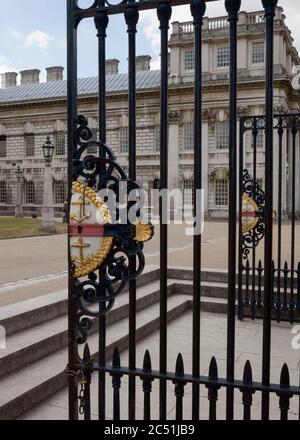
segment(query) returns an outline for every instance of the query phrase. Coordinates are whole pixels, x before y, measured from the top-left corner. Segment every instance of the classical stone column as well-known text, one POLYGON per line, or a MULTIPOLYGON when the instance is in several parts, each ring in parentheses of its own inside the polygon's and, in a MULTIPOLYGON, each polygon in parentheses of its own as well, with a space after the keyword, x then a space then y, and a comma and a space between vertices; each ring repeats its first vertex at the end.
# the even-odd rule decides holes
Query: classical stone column
POLYGON ((51 166, 46 166, 44 173, 44 193, 42 213, 42 229, 47 232, 55 232, 54 219, 53 195, 52 182, 52 173, 51 166))

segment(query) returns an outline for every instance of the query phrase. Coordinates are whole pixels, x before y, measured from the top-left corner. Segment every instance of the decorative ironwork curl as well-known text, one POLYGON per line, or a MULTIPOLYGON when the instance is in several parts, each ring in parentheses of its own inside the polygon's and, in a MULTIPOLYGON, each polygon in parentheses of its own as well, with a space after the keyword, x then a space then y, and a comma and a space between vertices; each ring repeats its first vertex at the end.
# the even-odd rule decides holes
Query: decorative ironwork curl
POLYGON ((251 176, 248 170, 244 168, 243 173, 243 178, 242 191, 243 197, 249 197, 254 203, 258 210, 254 212, 256 219, 254 227, 250 229, 243 232, 242 237, 242 250, 243 258, 247 259, 250 253, 250 250, 253 250, 259 243, 263 238, 265 234, 264 213, 265 200, 265 196, 264 192, 257 182, 251 176))
POLYGON ((82 114, 77 118, 78 127, 76 134, 77 149, 74 153, 73 170, 73 181, 84 181, 90 187, 96 190, 113 191, 116 205, 116 224, 104 224, 104 236, 113 238, 113 246, 99 269, 99 273, 91 273, 87 279, 75 280, 75 292, 78 309, 77 319, 78 325, 78 343, 82 344, 87 340, 87 336, 93 324, 93 320, 108 313, 112 308, 116 298, 124 289, 127 282, 137 278, 143 271, 145 264, 145 260, 143 252, 143 242, 151 239, 154 232, 152 225, 148 224, 119 224, 118 221, 123 214, 124 209, 128 211, 129 206, 123 207, 120 197, 120 186, 125 183, 124 187, 128 196, 132 190, 136 190, 136 200, 130 202, 130 209, 136 204, 137 217, 139 217, 139 193, 141 189, 136 183, 129 179, 124 171, 116 162, 113 153, 106 144, 92 140, 92 132, 88 126, 88 120, 82 114), (91 154, 86 154, 91 147, 98 147, 99 158, 91 154), (137 259, 133 269, 129 262, 133 255, 137 259))

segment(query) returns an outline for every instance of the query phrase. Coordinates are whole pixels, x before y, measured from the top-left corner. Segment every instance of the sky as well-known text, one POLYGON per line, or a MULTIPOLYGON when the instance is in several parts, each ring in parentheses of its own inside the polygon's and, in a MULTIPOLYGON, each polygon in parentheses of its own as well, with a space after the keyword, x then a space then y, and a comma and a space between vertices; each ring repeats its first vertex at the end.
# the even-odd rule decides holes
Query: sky
MULTIPOLYGON (((2 0, 0 22, 0 73, 11 71, 19 71, 23 69, 37 68, 41 70, 41 81, 45 80, 45 67, 61 65, 66 68, 66 0, 22 0, 6 1, 2 0)), ((78 46, 79 52, 79 77, 85 77, 97 75, 97 42, 94 24, 92 19, 86 19, 79 26, 78 46)), ((145 11, 140 14, 137 42, 137 55, 149 54, 152 58, 151 69, 159 68, 159 44, 160 40, 157 20, 155 11, 145 11)), ((120 60, 120 71, 126 71, 127 49, 126 28, 123 16, 111 16, 109 25, 107 40, 107 58, 116 58, 120 60)), ((300 52, 300 0, 280 0, 278 4, 283 7, 287 20, 287 24, 290 29, 295 40, 295 45, 300 52)), ((207 4, 206 15, 210 17, 224 15, 224 0, 214 1, 207 4)), ((189 21, 191 18, 189 6, 174 7, 171 21, 189 21)), ((242 0, 241 10, 250 11, 261 10, 261 0, 242 0)), ((93 0, 79 0, 79 6, 84 7, 89 6, 93 0)))

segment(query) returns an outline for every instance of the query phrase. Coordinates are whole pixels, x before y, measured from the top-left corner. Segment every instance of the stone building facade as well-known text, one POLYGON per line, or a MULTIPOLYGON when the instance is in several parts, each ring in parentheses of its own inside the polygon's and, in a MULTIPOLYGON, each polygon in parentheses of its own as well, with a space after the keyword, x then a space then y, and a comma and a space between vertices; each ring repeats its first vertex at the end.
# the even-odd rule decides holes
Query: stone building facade
MULTIPOLYGON (((42 147, 48 133, 54 142, 55 150, 52 168, 54 204, 57 212, 61 212, 66 192, 67 149, 66 128, 66 83, 63 79, 63 67, 52 67, 47 69, 47 83, 39 83, 40 72, 36 69, 20 72, 21 84, 17 86, 17 74, 10 72, 3 75, 3 83, 0 92, 0 211, 3 216, 14 213, 17 197, 17 181, 15 172, 18 166, 23 171, 22 190, 22 203, 25 214, 40 213, 43 197, 43 182, 44 164, 42 147)), ((228 24, 226 17, 204 18, 203 33, 203 185, 205 192, 205 212, 209 217, 226 217, 228 200, 228 107, 228 82, 229 70, 228 24)), ((193 27, 191 22, 182 23, 174 22, 169 42, 170 56, 169 79, 169 189, 178 188, 183 190, 185 205, 191 205, 193 182, 193 74, 194 68, 193 27)), ((148 193, 154 188, 159 178, 160 142, 159 95, 160 71, 150 70, 150 56, 139 56, 136 61, 137 65, 137 169, 138 181, 148 193)), ((265 68, 264 19, 262 12, 240 12, 238 27, 238 115, 264 115, 265 87, 265 68)), ((290 32, 285 23, 285 17, 282 8, 276 8, 274 43, 274 103, 276 110, 296 112, 300 110, 299 93, 292 85, 295 68, 300 64, 300 60, 290 32)), ((107 60, 107 142, 124 168, 128 167, 128 124, 127 75, 118 72, 118 59, 107 60)), ((98 133, 97 106, 97 77, 78 80, 79 113, 87 116, 96 140, 98 133)), ((258 140, 261 148, 258 158, 258 180, 264 181, 264 141, 263 136, 258 140)), ((245 145, 245 160, 251 161, 251 138, 247 137, 245 145)), ((283 176, 287 175, 286 169, 289 165, 289 151, 284 151, 283 176)), ((288 194, 288 182, 284 181, 283 192, 288 194)), ((274 195, 278 191, 275 178, 274 195)), ((298 149, 296 160, 300 160, 298 149)))

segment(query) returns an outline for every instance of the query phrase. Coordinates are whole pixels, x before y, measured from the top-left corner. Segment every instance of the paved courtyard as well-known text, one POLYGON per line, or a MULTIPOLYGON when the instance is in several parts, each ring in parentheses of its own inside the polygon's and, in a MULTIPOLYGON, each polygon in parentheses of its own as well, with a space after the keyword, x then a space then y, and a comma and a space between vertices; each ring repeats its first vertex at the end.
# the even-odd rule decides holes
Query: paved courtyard
MULTIPOLYGON (((67 268, 67 240, 66 235, 56 235, 43 237, 23 238, 0 241, 0 258, 2 263, 0 269, 0 306, 5 305, 61 289, 67 286, 66 272, 67 268)), ((227 250, 228 246, 227 221, 205 221, 202 239, 202 267, 227 269, 227 250)), ((168 250, 169 266, 192 267, 192 259, 193 237, 185 234, 187 225, 169 225, 168 250)), ((156 226, 154 239, 145 245, 146 264, 159 264, 159 226, 156 226)), ((290 225, 286 223, 282 229, 282 258, 289 260, 290 256, 291 240, 290 225)), ((276 247, 277 225, 274 225, 274 258, 276 258, 277 251, 276 247)), ((263 247, 259 246, 257 250, 257 258, 263 258, 263 247)), ((300 248, 296 242, 296 261, 300 261, 300 248)), ((300 234, 300 225, 296 224, 296 241, 300 234)))

